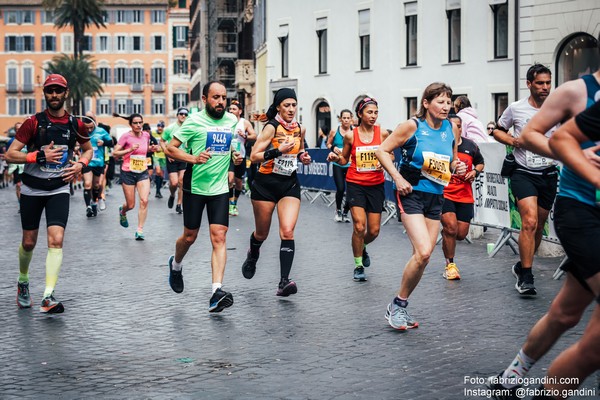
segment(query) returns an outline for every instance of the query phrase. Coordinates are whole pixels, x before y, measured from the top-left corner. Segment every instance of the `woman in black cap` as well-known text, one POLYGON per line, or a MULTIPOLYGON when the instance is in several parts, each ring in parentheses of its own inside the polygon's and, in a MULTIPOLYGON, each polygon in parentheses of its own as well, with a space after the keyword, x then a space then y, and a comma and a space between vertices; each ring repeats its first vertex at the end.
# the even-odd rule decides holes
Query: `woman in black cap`
POLYGON ((311 158, 304 148, 305 128, 300 126, 296 120, 297 100, 295 90, 288 88, 282 88, 275 93, 274 100, 266 114, 268 121, 253 147, 250 158, 253 163, 261 163, 251 189, 251 196, 255 218, 255 229, 250 238, 250 248, 242 268, 242 272, 245 278, 250 279, 254 276, 261 245, 268 236, 273 212, 277 206, 281 242, 280 251, 280 266, 281 278, 276 295, 285 297, 297 292, 296 284, 289 279, 295 251, 294 230, 299 213, 301 196, 300 185, 296 173, 298 161, 305 165, 311 163, 311 158))

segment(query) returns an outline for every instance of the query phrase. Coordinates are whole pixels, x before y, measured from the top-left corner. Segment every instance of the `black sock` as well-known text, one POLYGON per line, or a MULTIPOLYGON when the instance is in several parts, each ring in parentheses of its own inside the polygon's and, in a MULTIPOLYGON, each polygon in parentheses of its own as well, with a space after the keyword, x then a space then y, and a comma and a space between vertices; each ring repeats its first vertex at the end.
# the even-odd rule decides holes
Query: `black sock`
POLYGON ((401 307, 406 308, 408 304, 408 302, 407 300, 403 300, 396 296, 394 299, 394 303, 401 307))
POLYGON ((100 189, 92 189, 92 198, 95 204, 96 202, 97 204, 100 194, 100 189))
POLYGON ((288 279, 291 270, 294 257, 295 247, 295 240, 282 240, 280 250, 280 261, 281 279, 288 279))
POLYGON ((237 189, 234 189, 234 194, 233 198, 234 196, 237 201, 237 198, 239 198, 242 191, 237 189))
POLYGON ((229 190, 229 198, 231 199, 234 195, 234 190, 235 189, 231 188, 229 190))
POLYGON ((454 263, 454 259, 452 258, 450 258, 448 259, 449 263, 454 263))
POLYGON ((163 180, 163 179, 161 176, 157 175, 155 177, 156 193, 160 193, 160 190, 162 186, 163 180))
POLYGON ((254 233, 251 234, 250 243, 250 252, 253 258, 258 258, 260 252, 260 248, 263 242, 264 241, 260 241, 255 238, 254 233))
POLYGON ((88 206, 90 205, 91 197, 91 191, 88 189, 84 189, 83 195, 84 193, 84 198, 86 206, 88 206))

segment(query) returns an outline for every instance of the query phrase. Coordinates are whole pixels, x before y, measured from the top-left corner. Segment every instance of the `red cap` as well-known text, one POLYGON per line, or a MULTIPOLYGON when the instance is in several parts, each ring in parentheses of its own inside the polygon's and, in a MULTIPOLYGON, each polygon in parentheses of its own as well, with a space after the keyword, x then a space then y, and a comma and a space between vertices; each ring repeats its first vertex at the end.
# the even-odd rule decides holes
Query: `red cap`
POLYGON ((65 78, 62 75, 58 74, 50 74, 45 81, 43 86, 46 87, 55 85, 57 86, 61 86, 67 88, 67 82, 65 78))

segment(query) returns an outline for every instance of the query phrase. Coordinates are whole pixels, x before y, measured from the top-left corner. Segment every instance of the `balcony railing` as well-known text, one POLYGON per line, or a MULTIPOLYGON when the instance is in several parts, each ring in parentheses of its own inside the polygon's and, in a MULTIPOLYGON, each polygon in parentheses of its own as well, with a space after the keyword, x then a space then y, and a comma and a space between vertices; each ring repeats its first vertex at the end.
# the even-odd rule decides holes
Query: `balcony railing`
POLYGON ((142 92, 143 90, 143 84, 141 83, 132 83, 130 89, 133 92, 142 92))
POLYGON ((31 83, 24 83, 22 87, 22 92, 25 93, 32 93, 34 90, 34 85, 31 83))
POLYGON ((14 93, 18 91, 18 87, 16 83, 7 83, 6 86, 6 91, 10 93, 14 93))
POLYGON ((155 92, 161 92, 165 91, 165 84, 163 83, 154 83, 152 86, 152 91, 155 92))

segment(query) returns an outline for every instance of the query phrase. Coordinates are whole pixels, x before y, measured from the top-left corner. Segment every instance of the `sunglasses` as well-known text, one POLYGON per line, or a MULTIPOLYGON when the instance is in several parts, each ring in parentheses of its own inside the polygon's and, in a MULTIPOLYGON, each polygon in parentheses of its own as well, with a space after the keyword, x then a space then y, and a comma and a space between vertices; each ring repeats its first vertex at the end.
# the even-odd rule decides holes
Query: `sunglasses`
POLYGON ((183 116, 188 116, 188 113, 182 113, 184 112, 177 114, 183 116))
POLYGON ((47 94, 54 94, 52 93, 61 94, 63 93, 67 90, 65 89, 67 88, 58 86, 59 87, 48 87, 43 89, 44 93, 47 94))
POLYGON ((164 127, 165 125, 160 124, 158 125, 156 126, 158 127, 164 127))
POLYGON ((492 127, 488 127, 487 130, 494 130, 494 128, 492 127))

